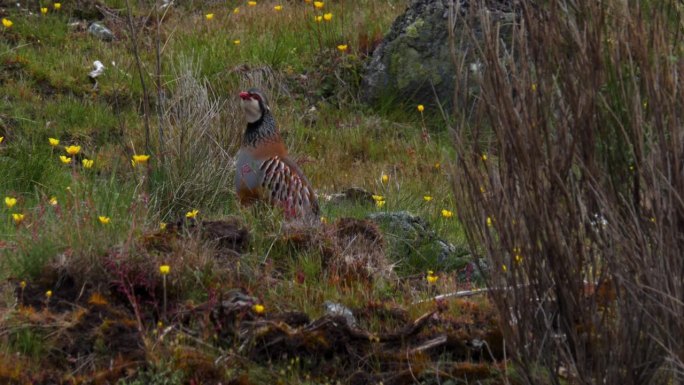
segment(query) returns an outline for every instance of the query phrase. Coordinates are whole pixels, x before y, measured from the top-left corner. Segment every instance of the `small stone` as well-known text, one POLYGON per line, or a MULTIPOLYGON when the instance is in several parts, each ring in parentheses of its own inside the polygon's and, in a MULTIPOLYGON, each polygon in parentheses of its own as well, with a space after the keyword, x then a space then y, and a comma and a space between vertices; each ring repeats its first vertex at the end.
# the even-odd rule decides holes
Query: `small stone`
POLYGON ((324 305, 326 314, 330 316, 342 316, 346 321, 348 326, 352 327, 356 326, 356 319, 354 316, 352 311, 348 308, 341 304, 329 301, 326 301, 322 304, 324 305))
POLYGON ((111 30, 110 30, 98 22, 95 22, 89 25, 88 32, 94 36, 104 41, 112 41, 115 37, 111 30))

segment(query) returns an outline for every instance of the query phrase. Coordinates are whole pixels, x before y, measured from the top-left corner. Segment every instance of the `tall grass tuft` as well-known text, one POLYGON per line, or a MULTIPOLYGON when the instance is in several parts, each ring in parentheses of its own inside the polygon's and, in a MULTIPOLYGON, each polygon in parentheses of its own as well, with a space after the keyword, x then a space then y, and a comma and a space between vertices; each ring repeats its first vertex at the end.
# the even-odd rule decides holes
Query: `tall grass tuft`
POLYGON ((242 127, 238 122, 239 107, 234 103, 220 99, 214 94, 208 81, 200 79, 196 66, 188 59, 181 59, 174 71, 174 79, 163 115, 165 131, 164 142, 161 146, 164 162, 153 172, 151 180, 155 199, 162 216, 190 208, 199 207, 218 207, 232 200, 232 177, 234 170, 233 154, 241 139, 240 131, 242 127))
MULTIPOLYGON (((490 22, 485 11, 475 16, 483 30, 477 53, 484 67, 477 80, 480 92, 469 97, 473 119, 461 119, 453 135, 458 154, 452 172, 459 214, 474 253, 486 256, 492 265, 488 280, 515 367, 527 384, 565 383, 567 377, 572 383, 615 384, 681 383, 684 379, 684 236, 684 159, 684 128, 682 8, 677 1, 645 2, 555 0, 534 4, 521 1, 510 37, 499 34, 501 26, 490 22)), ((469 89, 463 77, 459 89, 469 89)))

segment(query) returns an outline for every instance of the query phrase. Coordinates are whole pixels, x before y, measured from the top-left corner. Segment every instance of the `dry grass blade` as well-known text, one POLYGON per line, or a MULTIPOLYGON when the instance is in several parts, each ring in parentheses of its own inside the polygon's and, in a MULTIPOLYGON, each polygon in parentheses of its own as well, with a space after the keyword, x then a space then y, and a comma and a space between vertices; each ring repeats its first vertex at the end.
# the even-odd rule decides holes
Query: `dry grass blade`
POLYGON ((215 205, 231 196, 234 167, 233 155, 241 137, 236 110, 230 101, 219 100, 212 92, 210 84, 205 80, 198 79, 197 70, 190 59, 182 59, 177 66, 171 94, 166 102, 167 108, 164 114, 165 142, 162 148, 166 149, 163 179, 159 183, 159 197, 163 213, 189 207, 191 203, 215 205))
POLYGON ((541 4, 521 4, 512 34, 507 35, 484 13, 477 17, 483 31, 479 46, 479 58, 486 66, 479 79, 480 94, 467 100, 478 114, 469 125, 463 120, 453 139, 459 155, 452 175, 460 213, 474 252, 487 256, 493 268, 488 277, 490 287, 519 287, 511 291, 492 291, 514 358, 527 383, 560 383, 560 368, 578 383, 629 384, 680 382, 684 348, 683 299, 684 249, 684 206, 680 194, 684 185, 682 155, 684 109, 682 76, 681 43, 676 37, 682 21, 681 6, 674 2, 638 4, 610 1, 597 3, 557 0, 541 4))

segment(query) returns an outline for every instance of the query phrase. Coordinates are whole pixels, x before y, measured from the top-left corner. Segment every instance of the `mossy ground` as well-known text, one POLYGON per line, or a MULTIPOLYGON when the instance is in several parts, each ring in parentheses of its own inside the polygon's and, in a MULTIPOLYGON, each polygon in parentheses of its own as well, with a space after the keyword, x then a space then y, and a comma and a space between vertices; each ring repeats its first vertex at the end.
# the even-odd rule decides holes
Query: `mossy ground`
POLYGON ((79 16, 87 12, 100 13, 93 5, 45 4, 47 15, 32 8, 0 8, 0 14, 14 23, 0 32, 0 194, 19 200, 13 207, 3 206, 0 221, 0 295, 0 379, 11 382, 120 383, 315 383, 342 382, 355 381, 421 382, 498 377, 499 367, 485 364, 491 356, 473 352, 464 345, 474 337, 497 342, 495 322, 484 301, 417 302, 432 296, 471 286, 461 267, 439 260, 434 249, 414 245, 364 219, 373 212, 407 210, 426 219, 436 236, 464 248, 464 236, 456 218, 442 216, 442 210, 455 211, 447 171, 452 153, 445 125, 428 100, 422 114, 413 106, 362 106, 358 102, 362 61, 406 4, 402 1, 327 2, 319 11, 308 1, 285 2, 277 12, 275 2, 198 2, 171 7, 156 16, 152 4, 135 3, 131 19, 138 40, 129 37, 125 1, 105 1, 104 22, 117 36, 111 43, 90 36, 79 16), (300 228, 286 224, 277 209, 238 207, 228 181, 244 122, 235 99, 240 88, 256 83, 266 89, 290 150, 316 188, 322 204, 322 224, 300 228), (381 335, 406 327, 425 313, 437 312, 408 339, 359 342, 334 328, 303 331, 282 317, 293 312, 314 320, 324 315, 324 301, 338 302, 354 310, 364 331, 381 335), (342 218, 358 218, 359 236, 373 234, 367 256, 395 272, 380 276, 357 274, 344 258, 351 241, 338 235, 342 218), (244 250, 222 249, 204 238, 182 217, 190 210, 200 210, 196 222, 235 220, 249 236, 244 250), (324 197, 356 185, 385 198, 383 207, 371 202, 331 203, 324 197), (267 311, 257 315, 250 306, 227 309, 221 303, 239 288, 267 311), (146 138, 144 93, 132 47, 137 45, 149 101, 150 139, 146 138), (95 90, 86 75, 95 59, 107 66, 95 90), (410 351, 440 334, 449 340, 436 349, 410 351), (66 145, 82 146, 69 165, 59 161, 66 145), (210 117, 202 124, 192 124, 191 113, 179 111, 182 106, 210 117), (180 79, 188 74, 197 81, 194 94, 181 86, 180 79), (132 154, 151 154, 148 163, 131 167, 132 154), (433 285, 425 281, 426 270, 433 270, 440 279, 433 285), (168 264, 172 273, 162 278, 158 267, 168 264), (162 72, 156 70, 157 37, 162 72), (95 160, 91 169, 83 167, 83 159, 95 160), (342 344, 348 351, 333 350, 330 344, 342 344), (59 138, 60 145, 52 147, 47 138, 59 138), (315 18, 330 13, 330 21, 315 18), (230 320, 230 330, 218 326, 230 320), (166 138, 159 142, 159 126, 166 138), (10 214, 25 215, 20 222, 10 214))

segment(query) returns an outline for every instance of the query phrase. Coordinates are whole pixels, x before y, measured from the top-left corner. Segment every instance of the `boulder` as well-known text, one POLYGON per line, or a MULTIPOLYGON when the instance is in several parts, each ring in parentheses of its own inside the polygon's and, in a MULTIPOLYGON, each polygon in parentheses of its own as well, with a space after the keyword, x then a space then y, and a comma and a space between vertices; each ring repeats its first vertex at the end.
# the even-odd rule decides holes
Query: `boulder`
POLYGON ((392 259, 401 263, 406 266, 418 266, 427 264, 435 270, 452 270, 462 268, 472 260, 469 251, 464 247, 459 247, 439 238, 434 230, 430 226, 426 220, 407 211, 398 211, 396 212, 378 212, 370 214, 368 218, 382 226, 387 233, 390 246, 389 254, 392 259))
MULTIPOLYGON (((394 21, 390 31, 376 49, 365 66, 362 83, 363 99, 366 103, 375 104, 380 101, 389 101, 413 105, 422 104, 429 106, 437 101, 449 111, 453 104, 455 83, 457 76, 449 42, 449 17, 451 0, 413 0, 405 12, 394 21)), ((469 32, 463 34, 466 20, 473 29, 473 34, 477 40, 481 35, 478 13, 471 7, 468 0, 453 0, 458 13, 455 24, 456 47, 459 56, 465 55, 465 71, 478 71, 481 67, 474 54, 475 50, 469 32), (461 35, 467 37, 460 41, 461 35)), ((494 0, 486 2, 485 6, 492 22, 511 21, 515 19, 510 0, 494 0)))

